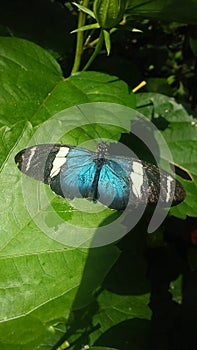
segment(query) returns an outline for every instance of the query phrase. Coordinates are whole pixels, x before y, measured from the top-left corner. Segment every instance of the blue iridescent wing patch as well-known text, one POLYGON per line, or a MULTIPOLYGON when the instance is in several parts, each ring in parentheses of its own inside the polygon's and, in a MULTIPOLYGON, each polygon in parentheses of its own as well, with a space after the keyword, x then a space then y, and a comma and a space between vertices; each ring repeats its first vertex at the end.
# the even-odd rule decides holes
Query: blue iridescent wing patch
POLYGON ((97 152, 92 152, 86 149, 69 145, 49 144, 33 146, 21 151, 16 155, 15 160, 20 170, 27 175, 50 185, 51 189, 57 194, 65 198, 72 199, 76 197, 80 197, 95 201, 99 201, 110 208, 118 210, 124 210, 127 205, 153 204, 157 204, 158 201, 165 206, 176 205, 185 199, 185 192, 181 184, 170 174, 152 164, 141 161, 137 159, 115 156, 109 156, 106 144, 102 143, 98 147, 97 152))
POLYGON ((79 197, 88 198, 91 190, 92 183, 93 183, 96 171, 96 165, 92 159, 92 152, 87 150, 76 147, 77 148, 71 148, 65 163, 62 167, 59 173, 59 181, 65 198, 70 198, 79 197))
POLYGON ((130 169, 129 163, 125 164, 124 168, 120 165, 118 161, 114 161, 110 159, 103 164, 100 174, 97 186, 98 200, 102 203, 111 208, 116 208, 118 211, 126 207, 129 201, 129 192, 130 194, 129 185, 129 181, 128 176, 130 169))

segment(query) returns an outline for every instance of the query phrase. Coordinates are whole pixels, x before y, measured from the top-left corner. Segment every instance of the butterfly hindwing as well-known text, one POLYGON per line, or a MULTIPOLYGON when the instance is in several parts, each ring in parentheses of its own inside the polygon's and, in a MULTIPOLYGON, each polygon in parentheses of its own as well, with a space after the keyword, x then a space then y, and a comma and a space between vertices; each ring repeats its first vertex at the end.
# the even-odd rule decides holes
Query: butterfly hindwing
POLYGON ((119 210, 123 209, 127 206, 129 198, 129 190, 128 169, 123 169, 117 161, 107 160, 103 165, 100 174, 98 182, 98 200, 109 207, 119 210))
POLYGON ((163 205, 167 206, 176 205, 183 201, 186 195, 184 190, 180 182, 176 180, 173 176, 164 170, 157 167, 156 165, 145 162, 142 162, 145 171, 147 176, 148 182, 148 200, 149 204, 154 204, 158 202, 163 205))

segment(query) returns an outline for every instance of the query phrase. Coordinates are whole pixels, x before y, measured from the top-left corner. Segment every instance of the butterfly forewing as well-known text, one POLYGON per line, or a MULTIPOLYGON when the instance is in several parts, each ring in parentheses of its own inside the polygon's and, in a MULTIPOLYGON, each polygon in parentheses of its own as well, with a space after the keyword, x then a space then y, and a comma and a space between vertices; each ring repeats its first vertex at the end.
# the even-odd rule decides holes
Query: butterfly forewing
MULTIPOLYGON (((27 175, 43 182, 48 183, 49 181, 51 172, 53 168, 53 165, 62 146, 53 144, 39 144, 41 145, 33 146, 29 147, 19 152, 15 157, 15 162, 17 163, 18 167, 21 171, 27 175)), ((69 149, 66 145, 62 148, 66 148, 68 154, 69 149)), ((64 161, 65 163, 65 156, 64 161)))
POLYGON ((64 165, 60 168, 60 184, 65 198, 70 198, 79 197, 88 198, 91 191, 91 187, 94 180, 95 175, 96 171, 96 165, 93 160, 95 153, 85 150, 76 147, 71 149, 67 158, 64 165))

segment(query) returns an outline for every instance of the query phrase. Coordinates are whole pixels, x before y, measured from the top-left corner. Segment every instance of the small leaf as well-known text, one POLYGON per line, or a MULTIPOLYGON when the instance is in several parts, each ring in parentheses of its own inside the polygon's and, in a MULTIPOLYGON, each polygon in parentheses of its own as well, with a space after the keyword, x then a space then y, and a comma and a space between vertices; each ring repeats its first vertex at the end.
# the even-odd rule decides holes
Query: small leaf
POLYGON ((125 329, 127 333, 127 326, 130 330, 130 342, 135 342, 137 346, 134 348, 142 348, 138 346, 145 343, 146 343, 147 339, 142 340, 142 338, 148 335, 143 334, 143 337, 138 333, 142 332, 142 327, 147 329, 151 315, 151 312, 148 305, 150 296, 149 293, 140 295, 120 295, 104 290, 98 299, 98 304, 99 308, 97 312, 94 316, 93 321, 94 325, 99 325, 100 327, 95 328, 95 330, 91 337, 92 342, 104 336, 111 338, 111 345, 115 347, 115 342, 118 349, 124 348, 123 342, 125 337, 120 336, 124 329, 125 329), (112 339, 115 341, 112 344, 112 339), (138 323, 135 322, 138 320, 138 323))
POLYGON ((111 54, 110 53, 111 47, 110 34, 107 30, 103 30, 105 44, 107 52, 107 55, 111 54))
POLYGON ((80 10, 89 15, 95 19, 95 17, 94 12, 90 10, 90 9, 78 4, 74 2, 73 3, 74 5, 80 9, 80 10))
POLYGON ((132 32, 143 33, 143 31, 139 29, 135 28, 134 28, 131 30, 132 32))
POLYGON ((71 34, 78 32, 83 32, 81 31, 96 29, 100 27, 98 23, 93 23, 95 24, 86 25, 72 31, 71 34))

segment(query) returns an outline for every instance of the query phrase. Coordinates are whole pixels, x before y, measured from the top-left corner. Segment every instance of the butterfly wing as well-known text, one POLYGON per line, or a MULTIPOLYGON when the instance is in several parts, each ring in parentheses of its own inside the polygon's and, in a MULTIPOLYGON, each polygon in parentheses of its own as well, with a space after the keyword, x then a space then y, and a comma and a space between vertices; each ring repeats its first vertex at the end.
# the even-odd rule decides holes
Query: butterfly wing
MULTIPOLYGON (((179 204, 181 202, 185 199, 186 194, 184 189, 180 182, 174 178, 171 174, 162 169, 159 168, 153 164, 145 162, 141 162, 143 166, 148 182, 148 187, 142 185, 142 192, 147 191, 148 199, 148 204, 156 204, 157 202, 162 205, 167 207, 179 204)), ((138 163, 140 162, 138 159, 138 163)))
POLYGON ((175 179, 172 175, 164 170, 159 168, 155 165, 147 162, 136 159, 113 157, 113 160, 119 164, 122 168, 126 170, 129 179, 130 195, 129 203, 132 204, 132 202, 139 204, 143 204, 147 202, 149 204, 160 204, 167 207, 171 206, 176 205, 183 201, 186 195, 185 191, 179 181, 175 179))
POLYGON ((153 204, 159 204, 165 207, 168 207, 172 205, 176 205, 184 200, 185 196, 185 192, 182 186, 172 175, 152 164, 140 160, 121 157, 110 157, 103 166, 100 175, 98 185, 99 201, 108 206, 117 210, 125 209, 127 204, 134 206, 138 205, 153 204))
POLYGON ((128 202, 129 196, 129 188, 128 173, 127 169, 128 165, 124 164, 126 168, 121 167, 122 161, 120 161, 120 165, 117 161, 107 160, 105 164, 103 164, 100 174, 98 182, 98 200, 105 205, 109 207, 117 210, 121 210, 125 208, 128 202))
POLYGON ((83 197, 88 197, 94 177, 96 171, 96 167, 93 161, 95 157, 95 153, 79 147, 75 147, 67 145, 55 144, 39 144, 41 145, 32 146, 21 151, 16 155, 15 160, 20 170, 27 175, 50 185, 51 189, 57 194, 66 198, 83 197))
POLYGON ((52 180, 50 186, 55 191, 54 183, 60 182, 61 189, 64 197, 67 198, 81 197, 86 198, 90 198, 90 194, 96 171, 96 165, 93 160, 95 153, 87 150, 75 147, 71 149, 67 157, 65 164, 62 166, 58 176, 52 180))
POLYGON ((22 150, 15 157, 15 161, 21 171, 25 174, 29 176, 45 183, 50 183, 51 173, 54 173, 54 166, 57 170, 57 159, 59 159, 58 166, 60 168, 60 158, 61 160, 61 164, 65 163, 65 158, 68 153, 70 149, 70 146, 66 145, 63 146, 58 144, 39 144, 41 145, 32 146, 22 150))
POLYGON ((44 144, 30 147, 20 152, 16 155, 15 160, 20 170, 27 175, 44 182, 50 185, 51 189, 56 193, 66 198, 82 197, 92 199, 96 199, 113 209, 120 210, 124 209, 129 202, 130 205, 144 203, 156 204, 158 201, 165 206, 176 205, 185 199, 185 192, 181 184, 171 175, 165 171, 158 168, 155 165, 134 159, 116 156, 103 158, 100 168, 98 167, 97 154, 83 148, 66 145, 52 144, 44 144))

